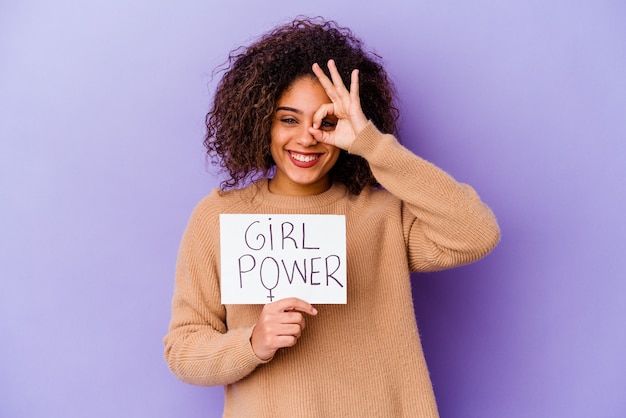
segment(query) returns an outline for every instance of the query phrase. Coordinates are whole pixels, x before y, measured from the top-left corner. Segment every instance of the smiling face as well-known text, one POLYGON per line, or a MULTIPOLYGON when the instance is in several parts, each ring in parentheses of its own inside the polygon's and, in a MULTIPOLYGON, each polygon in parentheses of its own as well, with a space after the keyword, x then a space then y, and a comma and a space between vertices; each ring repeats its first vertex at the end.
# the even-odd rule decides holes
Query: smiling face
MULTIPOLYGON (((277 102, 271 126, 271 154, 276 164, 276 172, 274 178, 270 180, 270 191, 277 194, 300 196, 318 194, 328 190, 331 186, 329 172, 339 157, 341 151, 337 147, 317 142, 309 131, 313 124, 313 116, 320 106, 330 101, 323 88, 317 79, 311 76, 304 76, 294 81, 281 95, 277 102)), ((324 120, 321 129, 328 130, 333 130, 337 120, 331 115, 324 120)))

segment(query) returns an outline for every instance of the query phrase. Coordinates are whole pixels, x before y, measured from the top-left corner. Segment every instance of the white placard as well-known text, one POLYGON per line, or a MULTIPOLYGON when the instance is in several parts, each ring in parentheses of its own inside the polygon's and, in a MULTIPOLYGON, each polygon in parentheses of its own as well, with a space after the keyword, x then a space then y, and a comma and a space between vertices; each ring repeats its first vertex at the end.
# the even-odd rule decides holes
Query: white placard
POLYGON ((266 214, 220 214, 221 270, 221 292, 222 304, 263 304, 289 297, 297 297, 310 303, 343 304, 347 303, 346 258, 346 232, 344 215, 302 215, 266 214))

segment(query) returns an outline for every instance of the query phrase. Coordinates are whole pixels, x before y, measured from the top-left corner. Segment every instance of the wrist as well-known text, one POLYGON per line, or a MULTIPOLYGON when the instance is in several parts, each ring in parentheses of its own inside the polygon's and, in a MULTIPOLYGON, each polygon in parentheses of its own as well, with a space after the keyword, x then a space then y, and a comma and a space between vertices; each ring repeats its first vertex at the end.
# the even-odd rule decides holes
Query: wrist
POLYGON ((256 325, 252 331, 251 335, 249 339, 250 347, 255 356, 262 362, 269 362, 273 357, 276 351, 266 350, 259 348, 263 345, 259 343, 255 337, 256 325))

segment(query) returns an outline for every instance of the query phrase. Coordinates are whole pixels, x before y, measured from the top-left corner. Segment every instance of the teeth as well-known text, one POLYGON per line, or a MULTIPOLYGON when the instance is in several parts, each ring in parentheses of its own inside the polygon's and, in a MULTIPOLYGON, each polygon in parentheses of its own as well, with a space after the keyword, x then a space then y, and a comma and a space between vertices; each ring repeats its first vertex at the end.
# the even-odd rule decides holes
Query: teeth
POLYGON ((301 162, 310 162, 318 158, 318 155, 305 155, 297 154, 292 152, 290 153, 293 158, 301 162))

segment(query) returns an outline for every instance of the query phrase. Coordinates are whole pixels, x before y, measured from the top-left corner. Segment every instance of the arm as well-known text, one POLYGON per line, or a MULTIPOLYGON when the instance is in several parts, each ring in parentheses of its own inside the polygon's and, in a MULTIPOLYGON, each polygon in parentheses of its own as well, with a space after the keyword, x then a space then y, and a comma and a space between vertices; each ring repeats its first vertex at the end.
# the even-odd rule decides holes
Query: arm
POLYGON ((494 248, 500 237, 500 231, 494 216, 470 186, 458 183, 450 176, 438 168, 413 154, 399 143, 392 135, 382 135, 366 118, 360 105, 358 71, 353 70, 349 90, 345 87, 332 59, 328 64, 330 79, 316 63, 313 70, 332 102, 321 106, 314 116, 314 125, 309 131, 318 141, 330 144, 363 157, 367 160, 376 179, 390 192, 403 202, 403 226, 411 270, 428 271, 439 270, 469 263, 478 260, 494 248), (334 131, 323 131, 318 129, 323 118, 332 113, 339 119, 334 131))
POLYGON ((164 339, 166 360, 172 372, 180 379, 188 383, 200 385, 223 385, 235 382, 252 372, 258 365, 264 363, 253 352, 250 342, 253 326, 237 329, 226 329, 226 309, 221 303, 218 270, 218 260, 211 236, 219 230, 219 224, 208 222, 209 216, 203 216, 202 211, 196 210, 189 223, 181 243, 177 265, 175 287, 172 305, 172 316, 168 333, 164 339))
POLYGON ((467 264, 482 258, 492 250, 499 241, 500 232, 495 216, 469 185, 459 183, 441 169, 415 155, 403 146, 391 135, 382 135, 371 122, 364 130, 360 132, 348 151, 361 156, 367 160, 376 179, 390 192, 402 201, 403 209, 403 226, 411 270, 417 271, 435 271, 467 264))

